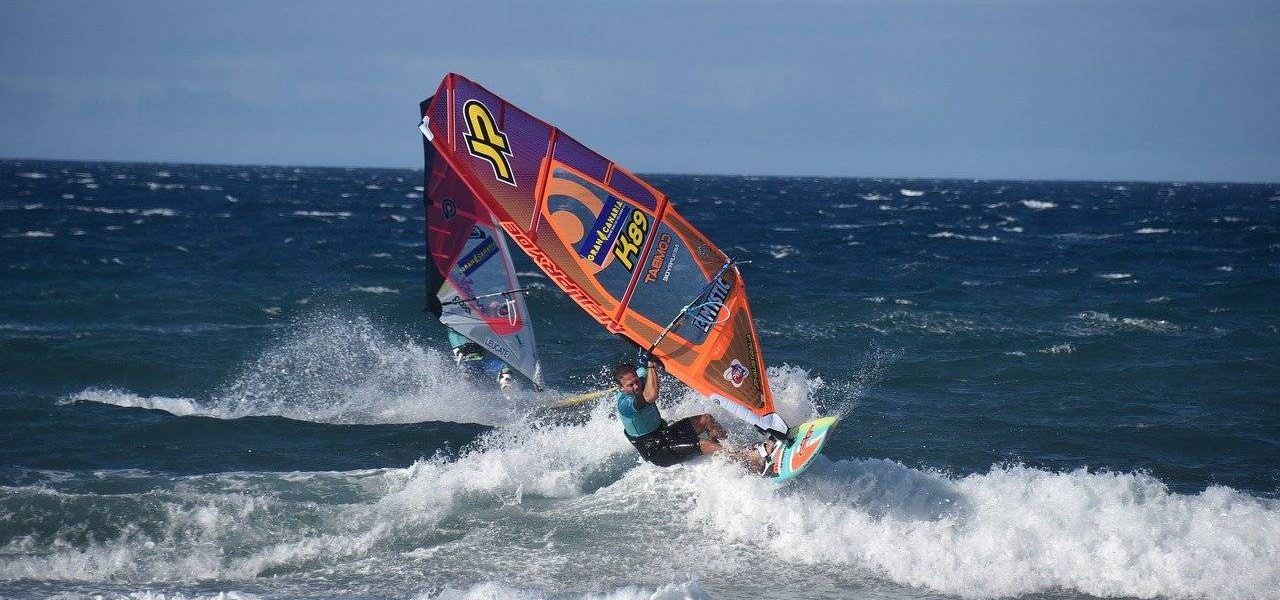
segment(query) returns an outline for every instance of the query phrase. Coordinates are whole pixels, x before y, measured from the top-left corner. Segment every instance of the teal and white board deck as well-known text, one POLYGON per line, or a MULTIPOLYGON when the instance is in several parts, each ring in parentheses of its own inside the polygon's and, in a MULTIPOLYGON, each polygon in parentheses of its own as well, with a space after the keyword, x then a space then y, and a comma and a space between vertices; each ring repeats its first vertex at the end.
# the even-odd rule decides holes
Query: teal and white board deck
POLYGON ((776 483, 781 483, 797 476, 809 467, 821 452, 828 438, 828 434, 838 421, 837 417, 821 417, 791 428, 788 432, 789 443, 783 450, 781 458, 775 466, 773 478, 776 483))

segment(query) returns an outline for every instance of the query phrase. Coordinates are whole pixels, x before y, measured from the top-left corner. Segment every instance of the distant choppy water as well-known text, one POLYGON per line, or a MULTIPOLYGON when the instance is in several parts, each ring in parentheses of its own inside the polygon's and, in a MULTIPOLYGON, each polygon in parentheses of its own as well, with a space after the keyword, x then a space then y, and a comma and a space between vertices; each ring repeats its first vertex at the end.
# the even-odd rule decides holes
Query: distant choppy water
MULTIPOLYGON (((1280 185, 1024 182, 655 176, 651 180, 744 267, 780 410, 792 421, 835 411, 844 418, 825 460, 793 485, 777 488, 718 460, 661 470, 638 462, 607 405, 549 412, 532 393, 510 402, 454 373, 440 326, 421 313, 424 257, 418 172, 386 170, 2 161, 0 182, 0 597, 481 598, 873 598, 1012 597, 1277 598, 1280 590, 1280 185)), ((566 393, 603 386, 605 366, 628 353, 522 260, 549 385, 566 393)), ((716 408, 669 382, 663 409, 673 417, 716 408)))

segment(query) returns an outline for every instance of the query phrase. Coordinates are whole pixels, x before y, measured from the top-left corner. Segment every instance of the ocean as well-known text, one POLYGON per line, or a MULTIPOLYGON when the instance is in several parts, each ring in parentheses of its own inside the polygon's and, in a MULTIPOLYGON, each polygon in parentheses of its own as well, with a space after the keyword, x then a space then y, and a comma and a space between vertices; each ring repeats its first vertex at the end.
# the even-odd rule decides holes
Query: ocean
MULTIPOLYGON (((1015 181, 653 175, 646 177, 743 267, 779 411, 792 423, 827 413, 842 417, 822 459, 800 478, 780 487, 715 458, 664 469, 640 462, 606 402, 548 409, 556 397, 608 386, 607 368, 632 351, 585 315, 523 256, 517 256, 550 391, 502 397, 488 382, 468 380, 454 369, 441 326, 425 313, 420 170, 3 160, 0 174, 0 598, 738 599, 1133 598, 1275 599, 1280 596, 1280 184, 1015 181)), ((671 379, 660 403, 668 418, 712 411, 741 446, 756 441, 754 431, 671 379)))

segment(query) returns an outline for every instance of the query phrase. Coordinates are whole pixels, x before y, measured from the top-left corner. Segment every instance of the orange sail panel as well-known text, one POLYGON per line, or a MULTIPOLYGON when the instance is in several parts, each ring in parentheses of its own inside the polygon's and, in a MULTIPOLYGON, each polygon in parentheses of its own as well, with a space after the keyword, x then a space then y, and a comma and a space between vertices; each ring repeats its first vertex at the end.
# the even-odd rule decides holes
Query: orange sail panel
POLYGON ((490 211, 514 242, 586 312, 608 329, 646 348, 662 337, 653 353, 664 361, 667 371, 700 393, 709 396, 739 418, 785 435, 788 427, 775 412, 741 273, 716 246, 679 214, 660 191, 556 129, 461 76, 447 75, 432 99, 422 104, 422 131, 474 195, 490 211), (675 318, 668 335, 661 334, 675 318))

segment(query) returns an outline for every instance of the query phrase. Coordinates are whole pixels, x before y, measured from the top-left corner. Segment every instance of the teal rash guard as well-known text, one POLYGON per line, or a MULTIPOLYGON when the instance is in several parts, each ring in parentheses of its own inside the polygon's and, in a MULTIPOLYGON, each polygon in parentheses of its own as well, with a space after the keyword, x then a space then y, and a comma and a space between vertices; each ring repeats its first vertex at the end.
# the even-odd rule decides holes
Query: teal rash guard
POLYGON ((663 425, 663 421, 656 405, 644 403, 642 397, 644 381, 648 374, 648 368, 641 367, 636 370, 637 376, 642 380, 641 391, 634 394, 627 394, 619 390, 614 393, 619 417, 623 424, 626 434, 632 438, 637 438, 656 431, 663 425))

